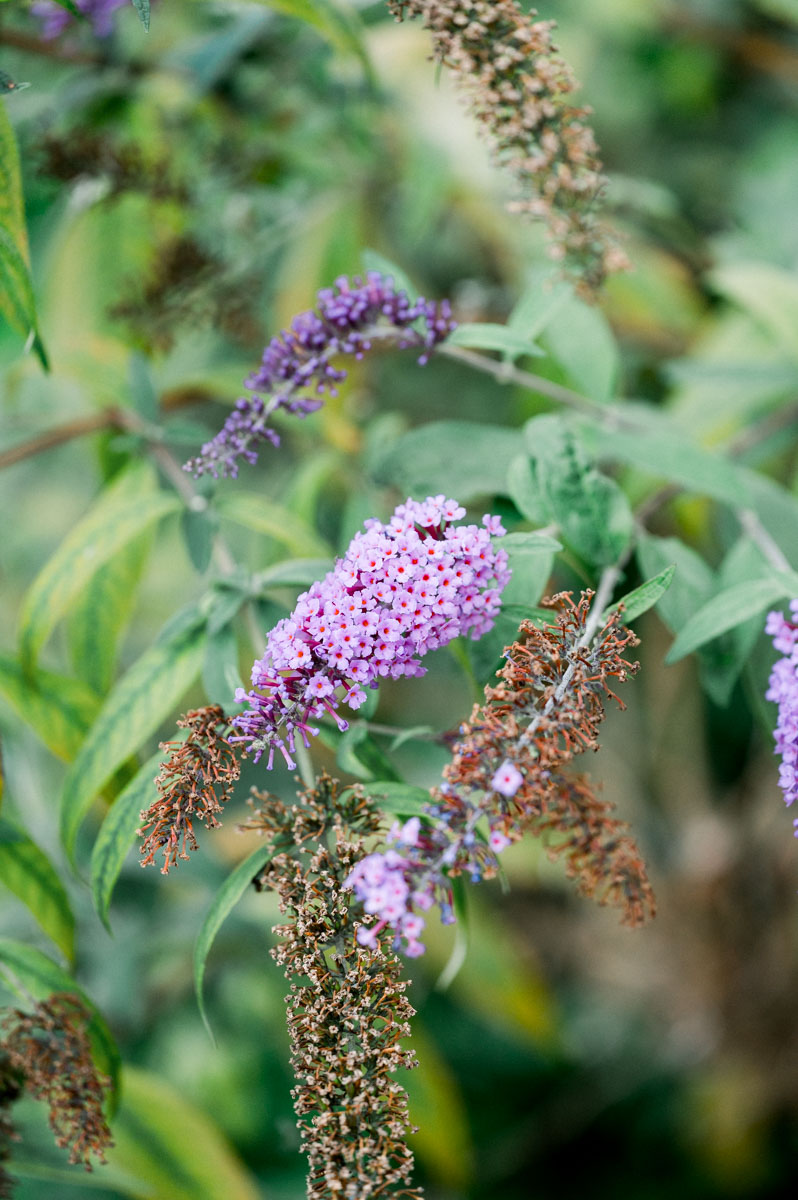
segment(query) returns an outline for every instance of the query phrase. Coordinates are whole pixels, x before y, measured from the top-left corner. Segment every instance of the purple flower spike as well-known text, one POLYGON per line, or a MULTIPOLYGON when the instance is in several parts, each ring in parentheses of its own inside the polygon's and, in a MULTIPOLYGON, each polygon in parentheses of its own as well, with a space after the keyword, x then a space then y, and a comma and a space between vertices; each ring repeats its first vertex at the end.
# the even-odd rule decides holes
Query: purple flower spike
MULTIPOLYGON (((774 731, 775 751, 782 759, 779 774, 779 781, 787 806, 792 805, 798 797, 798 620, 787 620, 782 613, 775 611, 768 614, 766 632, 772 637, 774 646, 783 656, 774 664, 765 698, 778 703, 778 720, 774 731)), ((793 600, 789 606, 794 619, 798 616, 798 600, 793 600)), ((798 820, 794 834, 798 838, 798 820)))
MULTIPOLYGON (((464 634, 476 639, 491 628, 500 607, 500 595, 509 578, 506 552, 493 546, 487 528, 449 524, 463 517, 465 510, 442 495, 419 502, 410 500, 398 507, 387 526, 371 518, 330 573, 298 598, 294 612, 271 630, 263 657, 253 665, 251 691, 236 696, 250 708, 232 722, 240 735, 229 740, 244 742, 256 761, 267 752, 267 767, 272 768, 276 750, 292 770, 297 736, 306 747, 317 732, 313 722, 328 715, 344 730, 348 723, 336 712, 341 701, 356 710, 365 698, 364 687, 376 687, 380 678, 424 674, 421 656, 464 634)), ((410 848, 420 832, 413 818, 397 834, 400 846, 410 848)))
POLYGON ((316 307, 295 317, 290 328, 271 339, 264 352, 261 365, 245 382, 253 396, 240 399, 221 430, 185 468, 199 475, 207 472, 215 476, 237 476, 239 459, 254 464, 260 443, 268 441, 277 447, 280 438, 269 422, 273 413, 281 408, 303 418, 320 407, 325 393, 335 395, 336 385, 346 378, 347 371, 331 361, 344 355, 361 359, 375 340, 388 337, 398 341, 399 348, 416 347, 422 351, 418 361, 423 365, 430 351, 454 329, 449 301, 433 302, 420 298, 412 302, 404 290, 396 290, 392 280, 370 272, 366 279, 339 277, 333 287, 320 290, 316 307))

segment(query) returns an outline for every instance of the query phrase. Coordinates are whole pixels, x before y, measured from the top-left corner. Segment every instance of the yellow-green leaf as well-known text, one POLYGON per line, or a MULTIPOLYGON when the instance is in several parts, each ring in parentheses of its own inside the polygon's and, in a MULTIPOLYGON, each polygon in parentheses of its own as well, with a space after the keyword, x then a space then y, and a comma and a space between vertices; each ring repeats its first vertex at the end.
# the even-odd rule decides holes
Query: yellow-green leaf
POLYGON ((34 344, 43 366, 47 368, 47 359, 39 337, 35 303, 29 269, 28 248, 18 149, 15 136, 6 112, 4 103, 0 101, 0 310, 11 326, 25 337, 33 334, 34 344))
POLYGON ((56 756, 68 762, 73 760, 99 709, 100 701, 91 689, 80 680, 40 669, 28 675, 16 660, 6 655, 0 655, 0 693, 56 756))
POLYGON ((117 767, 145 741, 172 710, 199 673, 204 651, 205 629, 196 625, 171 640, 154 644, 127 672, 107 698, 66 778, 61 800, 60 826, 62 841, 71 858, 78 830, 95 797, 117 767))
POLYGON ((108 1153, 108 1163, 146 1184, 138 1195, 149 1200, 261 1200, 259 1189, 208 1116, 190 1104, 178 1090, 154 1075, 125 1065, 122 1080, 122 1100, 111 1128, 115 1145, 108 1153))
POLYGON ((93 848, 91 860, 91 885, 96 911, 110 933, 108 911, 114 887, 125 859, 133 844, 136 832, 141 823, 140 813, 151 804, 156 795, 154 780, 165 753, 160 751, 145 763, 130 782, 114 801, 103 822, 93 848))
POLYGON ((67 894, 53 866, 47 856, 22 829, 18 828, 6 818, 0 818, 0 881, 26 905, 40 926, 69 961, 73 961, 75 922, 67 894))
POLYGON ((209 1034, 213 1037, 204 1004, 203 985, 206 959, 220 927, 232 909, 242 896, 254 878, 278 850, 275 845, 260 845, 232 871, 217 893, 199 931, 195 944, 193 960, 195 989, 200 1012, 209 1034))
POLYGON ((182 506, 175 494, 144 491, 132 495, 129 481, 125 476, 105 492, 65 539, 31 585, 22 607, 19 635, 23 663, 32 664, 49 633, 101 566, 151 524, 182 506))
POLYGON ((308 558, 324 558, 330 556, 330 547, 302 520, 293 513, 258 493, 253 492, 235 491, 221 498, 216 505, 220 516, 260 533, 264 534, 289 547, 293 557, 308 558))

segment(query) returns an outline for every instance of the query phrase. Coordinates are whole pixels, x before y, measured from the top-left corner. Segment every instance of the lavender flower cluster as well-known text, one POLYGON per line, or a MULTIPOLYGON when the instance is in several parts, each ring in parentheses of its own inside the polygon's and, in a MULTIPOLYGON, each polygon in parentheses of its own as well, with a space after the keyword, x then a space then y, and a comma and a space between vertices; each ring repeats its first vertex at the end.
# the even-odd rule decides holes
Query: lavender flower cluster
MULTIPOLYGON (((784 794, 786 804, 790 807, 798 798, 798 599, 790 602, 790 610, 795 620, 789 621, 781 612, 775 611, 769 613, 766 624, 766 631, 773 639, 774 648, 783 655, 775 664, 771 673, 766 698, 778 704, 778 718, 774 733, 776 753, 780 755, 782 760, 779 773, 779 782, 784 794)), ((798 818, 794 822, 796 838, 798 836, 798 818)))
MULTIPOLYGON (((469 805, 468 818, 453 829, 450 812, 442 805, 425 805, 425 820, 414 816, 401 826, 396 821, 388 835, 387 842, 398 847, 370 854, 356 864, 346 880, 346 886, 354 890, 366 913, 376 915, 376 924, 358 926, 357 938, 359 945, 371 947, 379 944, 379 937, 386 926, 395 929, 397 949, 404 940, 404 953, 409 957, 418 957, 426 950, 420 939, 426 920, 421 914, 438 905, 442 924, 454 924, 451 883, 445 870, 457 863, 459 869, 468 871, 472 882, 480 882, 487 866, 492 871, 496 866, 496 856, 511 843, 499 827, 497 811, 496 828, 491 828, 487 844, 478 838, 474 827, 492 808, 489 795, 479 804, 469 805)), ((522 784, 524 778, 514 765, 506 760, 491 778, 492 790, 507 798, 512 797, 522 784)), ((445 794, 453 789, 445 782, 440 790, 445 794)))
POLYGON ((441 495, 419 503, 411 500, 397 507, 388 525, 370 518, 331 572, 298 598, 294 612, 271 630, 263 657, 253 665, 251 692, 239 689, 235 699, 250 709, 233 720, 241 735, 230 740, 246 743, 256 762, 267 749, 269 770, 277 749, 292 770, 296 735, 306 747, 318 731, 309 722, 329 714, 343 731, 349 726, 336 712, 341 699, 353 710, 366 700, 365 686, 376 687, 380 678, 424 674, 420 657, 465 633, 476 639, 491 628, 500 605, 500 595, 509 578, 506 552, 491 545, 491 536, 505 533, 498 518, 485 515, 482 525, 451 525, 465 515, 465 509, 441 495))
POLYGON ((260 442, 267 441, 279 446, 279 436, 269 423, 272 413, 281 408, 303 418, 321 407, 324 394, 336 395, 336 385, 346 378, 347 370, 331 362, 336 356, 349 355, 360 361, 378 337, 398 338, 399 348, 420 347, 419 365, 426 364, 429 352, 455 328, 449 301, 410 300, 405 291, 396 289, 392 280, 372 271, 366 279, 339 277, 333 287, 320 290, 315 308, 295 316, 289 330, 284 330, 267 344, 260 368, 244 381, 254 395, 240 400, 220 431, 185 468, 197 474, 209 473, 216 477, 237 475, 239 458, 254 464, 260 442))
MULTIPOLYGON (((104 38, 109 37, 113 31, 116 11, 129 3, 129 0, 74 0, 75 7, 88 18, 97 37, 104 38)), ((70 11, 51 0, 37 0, 31 7, 31 12, 42 21, 42 33, 44 38, 50 40, 60 35, 76 18, 70 11)))

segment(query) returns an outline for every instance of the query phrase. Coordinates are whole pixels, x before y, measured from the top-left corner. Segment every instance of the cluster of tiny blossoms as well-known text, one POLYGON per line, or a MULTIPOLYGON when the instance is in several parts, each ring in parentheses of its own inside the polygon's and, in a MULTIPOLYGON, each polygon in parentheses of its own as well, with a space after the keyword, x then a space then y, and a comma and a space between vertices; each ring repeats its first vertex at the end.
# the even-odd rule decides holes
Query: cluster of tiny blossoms
MULTIPOLYGON (((113 1144, 104 1113, 104 1105, 110 1080, 98 1072, 93 1061, 88 1030, 90 1015, 81 999, 69 993, 54 993, 48 999, 36 1001, 30 1013, 15 1009, 7 1010, 0 1019, 0 1059, 7 1089, 15 1076, 24 1092, 48 1105, 50 1124, 58 1147, 69 1149, 69 1163, 82 1163, 88 1171, 92 1170, 92 1156, 104 1164, 106 1150, 113 1144)), ((18 1094, 12 1091, 8 1099, 15 1100, 18 1094)))
POLYGON ((257 449, 264 440, 279 445, 279 436, 269 422, 274 412, 280 408, 302 417, 320 408, 324 394, 336 395, 336 385, 346 378, 347 370, 332 361, 342 356, 363 357, 377 339, 391 338, 402 348, 414 346, 422 350, 418 362, 425 364, 430 350, 455 328, 448 301, 432 302, 420 297, 412 302, 404 290, 396 289, 392 280, 370 272, 366 279, 339 277, 333 287, 320 290, 316 307, 293 318, 290 330, 284 330, 270 341, 264 352, 260 368, 244 382, 254 395, 240 399, 218 435, 204 446, 200 454, 185 466, 196 473, 236 477, 240 458, 252 464, 257 458, 257 449))
POLYGON ((355 710, 366 700, 365 686, 378 687, 379 678, 423 675, 421 656, 466 633, 476 639, 492 627, 509 574, 506 552, 492 545, 491 536, 505 533, 498 518, 485 515, 482 526, 450 524, 464 517, 464 508, 440 495, 421 502, 410 500, 397 507, 387 526, 375 519, 366 520, 366 533, 358 533, 331 573, 300 596, 291 616, 279 622, 269 635, 265 655, 253 665, 251 692, 240 689, 235 698, 250 708, 232 721, 240 733, 232 741, 244 742, 256 761, 267 751, 270 770, 277 749, 292 770, 296 736, 308 747, 310 737, 319 731, 310 723, 329 714, 343 731, 349 726, 336 711, 341 700, 355 710))
MULTIPOLYGON (((798 599, 790 602, 790 610, 795 620, 787 620, 781 612, 775 611, 768 614, 766 632, 772 636, 774 648, 783 656, 774 664, 765 698, 778 704, 778 717, 774 735, 776 744, 775 751, 782 759, 779 774, 779 782, 784 794, 786 804, 790 807, 798 798, 798 599)), ((798 818, 794 822, 796 838, 798 836, 798 818)))
MULTIPOLYGON (((75 7, 89 20, 96 36, 103 38, 110 36, 114 28, 115 14, 118 9, 128 4, 130 0, 74 0, 75 7)), ((42 21, 42 30, 44 38, 49 39, 57 37, 75 20, 74 14, 53 0, 37 0, 31 7, 31 12, 42 21)))
POLYGON ((552 257, 563 261, 588 293, 600 285, 606 274, 627 267, 627 259, 596 218, 595 207, 605 183, 594 134, 586 120, 591 110, 570 104, 577 85, 569 67, 559 55, 552 36, 555 22, 538 20, 536 11, 525 12, 515 0, 389 0, 389 7, 400 20, 406 15, 421 18, 432 37, 434 57, 454 72, 498 164, 509 170, 519 185, 522 197, 510 207, 548 223, 552 257))
POLYGON ((292 1094, 308 1165, 308 1200, 355 1200, 391 1196, 417 1200, 421 1193, 408 1186, 414 1158, 405 1140, 410 1128, 407 1094, 393 1073, 416 1066, 413 1052, 401 1048, 414 1012, 406 996, 401 964, 391 947, 391 938, 358 947, 351 936, 353 896, 343 883, 363 851, 364 840, 374 836, 381 824, 375 801, 352 789, 341 791, 335 781, 324 775, 292 805, 256 791, 259 806, 245 828, 257 831, 268 839, 276 853, 255 881, 257 888, 271 888, 279 895, 283 923, 274 929, 280 941, 272 953, 292 983, 286 1005, 295 1083, 292 1094))
POLYGON ((391 829, 389 850, 373 853, 356 865, 348 880, 370 918, 358 928, 358 943, 368 946, 388 926, 410 957, 422 954, 423 912, 439 904, 444 923, 453 921, 451 877, 464 872, 475 883, 497 872, 497 854, 528 831, 555 839, 548 852, 566 859, 567 869, 583 894, 620 906, 624 923, 637 926, 654 912, 653 896, 639 852, 608 804, 597 797, 586 779, 562 774, 562 768, 576 753, 598 748, 597 735, 609 678, 624 679, 637 668, 623 658, 622 651, 636 642, 633 634, 619 626, 615 612, 593 640, 586 629, 590 592, 576 603, 565 593, 550 602, 558 607, 557 618, 542 628, 523 622, 516 642, 506 650, 498 685, 486 688, 484 702, 474 708, 469 724, 463 724, 442 784, 423 814, 391 829))

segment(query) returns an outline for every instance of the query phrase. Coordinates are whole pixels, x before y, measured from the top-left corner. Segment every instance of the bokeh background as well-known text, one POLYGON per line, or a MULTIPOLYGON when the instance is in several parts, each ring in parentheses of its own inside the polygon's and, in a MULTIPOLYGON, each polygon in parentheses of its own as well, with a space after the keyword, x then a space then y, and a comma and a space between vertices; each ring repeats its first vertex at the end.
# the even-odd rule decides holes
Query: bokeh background
MULTIPOLYGON (((506 181, 493 168, 445 74, 438 79, 420 26, 395 24, 382 3, 357 7, 367 54, 357 53, 346 22, 298 20, 298 5, 158 0, 147 36, 129 6, 106 43, 79 27, 48 44, 23 3, 0 3, 0 68, 31 87, 5 100, 20 141, 36 287, 53 373, 45 377, 9 330, 0 331, 3 447, 129 396, 131 351, 148 361, 157 393, 173 407, 166 440, 182 460, 218 426, 269 338, 338 274, 363 270, 365 249, 398 263, 425 295, 451 297, 461 320, 503 321, 523 288, 546 264, 542 235, 505 213, 506 181)), ((639 622, 641 673, 622 690, 627 711, 609 713, 601 753, 588 765, 635 831, 650 866, 660 907, 655 924, 632 933, 576 895, 540 846, 524 842, 507 854, 507 882, 471 890, 455 953, 466 958, 448 985, 454 933, 439 929, 411 971, 419 1068, 409 1076, 419 1178, 431 1200, 554 1200, 775 1198, 792 1193, 798 1158, 798 849, 778 791, 770 734, 775 716, 761 698, 773 653, 760 637, 744 670, 721 684, 693 659, 664 668, 671 636, 656 614, 639 622)), ((623 394, 662 403, 708 446, 740 439, 740 458, 796 490, 795 402, 798 371, 798 2, 788 0, 540 0, 591 106, 609 177, 607 210, 623 233, 634 270, 609 282, 600 305, 621 346, 623 394), (771 414, 772 434, 746 449, 749 422, 771 414)), ((247 895, 221 930, 207 967, 213 1046, 197 1013, 191 978, 191 944, 216 889, 249 846, 234 827, 244 803, 169 879, 140 870, 132 852, 115 893, 110 937, 94 914, 84 881, 66 876, 79 923, 78 977, 108 1018, 128 1063, 157 1077, 216 1126, 237 1183, 157 1180, 158 1145, 149 1148, 152 1196, 302 1198, 304 1174, 291 1106, 282 976, 267 956, 277 907, 269 895, 247 895)), ((421 371, 405 356, 387 355, 364 362, 318 415, 284 429, 284 447, 221 488, 254 491, 292 510, 312 539, 305 555, 337 552, 362 520, 398 498, 369 468, 396 432, 445 416, 517 426, 547 404, 439 359, 421 371)), ((2 649, 11 651, 21 596, 127 448, 122 433, 109 432, 65 444, 0 471, 2 649)), ((56 804, 64 768, 0 693, 6 803, 57 863, 56 804)), ((134 661, 168 618, 201 590, 178 522, 163 526, 132 600, 118 670, 134 661)), ((34 1105, 24 1106, 18 1197, 129 1196, 119 1163, 90 1177, 66 1169, 34 1105)), ((387 725, 456 726, 474 697, 455 656, 439 653, 425 678, 383 688, 379 718, 387 725)), ((708 502, 675 498, 651 524, 660 535, 677 533, 717 565, 737 534, 708 502)), ((242 563, 258 570, 286 554, 286 535, 232 527, 226 533, 242 563)), ((393 760, 412 783, 433 784, 446 758, 443 747, 405 742, 393 760)), ((2 907, 2 934, 48 944, 26 911, 8 893, 2 907)), ((69 636, 60 631, 47 648, 45 665, 66 670, 69 636)), ((163 1138, 182 1137, 164 1096, 142 1086, 146 1102, 164 1104, 163 1138)), ((550 590, 583 582, 559 565, 550 590)), ((258 614, 264 632, 285 609, 273 603, 258 614)), ((240 633, 241 674, 247 674, 254 649, 240 633)), ((334 769, 332 753, 319 748, 314 760, 334 769)), ((288 796, 294 785, 285 772, 274 785, 288 796)), ((564 378, 549 359, 540 370, 564 378)))

